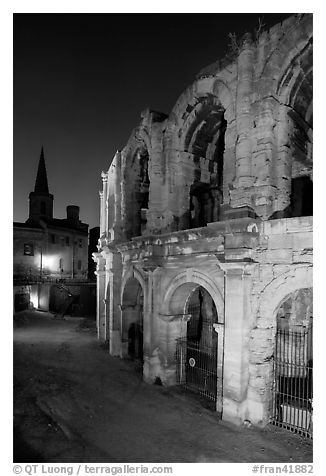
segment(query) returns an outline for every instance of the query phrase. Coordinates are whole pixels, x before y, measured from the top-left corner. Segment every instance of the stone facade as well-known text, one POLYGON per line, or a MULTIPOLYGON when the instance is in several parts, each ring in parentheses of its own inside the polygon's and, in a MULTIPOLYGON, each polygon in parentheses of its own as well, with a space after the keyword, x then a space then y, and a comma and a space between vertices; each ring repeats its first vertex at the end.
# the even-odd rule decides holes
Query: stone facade
POLYGON ((73 279, 86 280, 88 276, 88 225, 80 223, 70 222, 69 219, 53 219, 31 224, 14 222, 13 244, 14 258, 13 264, 14 266, 14 279, 36 280, 43 279, 73 279))
MULTIPOLYGON (((273 378, 273 359, 278 316, 282 305, 301 288, 309 298, 312 286, 312 14, 291 16, 254 40, 247 33, 231 58, 212 64, 199 73, 195 81, 180 97, 169 115, 146 110, 124 149, 116 153, 108 172, 102 172, 103 189, 100 193, 101 220, 98 252, 93 255, 97 265, 97 326, 99 339, 108 341, 110 354, 121 357, 142 358, 144 380, 150 383, 159 378, 164 385, 176 384, 176 339, 188 336, 189 304, 195 292, 208 293, 212 301, 210 317, 217 348, 218 401, 216 407, 224 419, 239 423, 248 420, 257 425, 264 425, 269 421, 273 378)), ((290 301, 306 303, 306 314, 313 311, 306 297, 290 301)))

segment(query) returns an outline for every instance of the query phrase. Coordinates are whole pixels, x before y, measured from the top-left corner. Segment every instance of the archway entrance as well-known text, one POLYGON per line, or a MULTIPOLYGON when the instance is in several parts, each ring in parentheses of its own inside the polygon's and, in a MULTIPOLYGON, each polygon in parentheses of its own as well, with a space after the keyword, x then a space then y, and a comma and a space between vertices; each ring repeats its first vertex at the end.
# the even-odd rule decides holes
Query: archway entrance
POLYGON ((207 290, 200 286, 196 286, 191 292, 185 304, 185 314, 187 321, 187 325, 184 329, 184 335, 177 340, 177 382, 182 385, 187 390, 195 392, 199 394, 216 410, 218 395, 222 395, 219 389, 222 385, 221 378, 221 369, 218 369, 218 356, 221 349, 218 349, 218 334, 214 328, 214 324, 217 324, 217 311, 213 300, 207 290))
POLYGON ((143 291, 141 285, 135 278, 132 277, 128 279, 124 289, 122 303, 122 331, 123 353, 123 357, 127 357, 133 360, 143 362, 143 291))
POLYGON ((312 401, 313 397, 312 378, 313 363, 312 336, 313 323, 312 288, 305 288, 295 291, 286 297, 279 306, 277 314, 277 327, 274 357, 274 379, 272 405, 272 423, 276 424, 309 437, 312 437, 312 401))

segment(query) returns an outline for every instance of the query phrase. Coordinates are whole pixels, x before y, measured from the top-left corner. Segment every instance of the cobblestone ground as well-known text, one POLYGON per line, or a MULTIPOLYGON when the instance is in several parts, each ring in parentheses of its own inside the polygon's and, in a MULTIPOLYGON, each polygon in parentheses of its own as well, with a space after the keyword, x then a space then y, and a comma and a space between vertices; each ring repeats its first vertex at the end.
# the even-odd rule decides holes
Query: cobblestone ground
POLYGON ((312 442, 278 428, 270 426, 263 430, 234 426, 217 419, 216 414, 201 406, 200 402, 176 388, 172 389, 143 383, 139 371, 132 362, 110 357, 106 347, 100 346, 95 335, 94 322, 80 318, 54 319, 50 314, 38 312, 25 312, 15 316, 14 343, 14 462, 121 462, 262 462, 312 462, 312 442))

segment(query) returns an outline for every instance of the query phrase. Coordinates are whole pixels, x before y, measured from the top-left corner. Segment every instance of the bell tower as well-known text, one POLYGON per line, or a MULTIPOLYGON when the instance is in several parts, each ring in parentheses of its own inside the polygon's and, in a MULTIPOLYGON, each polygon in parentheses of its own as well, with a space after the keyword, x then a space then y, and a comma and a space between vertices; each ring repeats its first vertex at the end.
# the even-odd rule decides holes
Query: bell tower
POLYGON ((45 163, 43 145, 42 147, 38 167, 34 190, 35 191, 29 193, 29 220, 37 221, 40 219, 53 219, 53 195, 49 193, 47 175, 45 163))

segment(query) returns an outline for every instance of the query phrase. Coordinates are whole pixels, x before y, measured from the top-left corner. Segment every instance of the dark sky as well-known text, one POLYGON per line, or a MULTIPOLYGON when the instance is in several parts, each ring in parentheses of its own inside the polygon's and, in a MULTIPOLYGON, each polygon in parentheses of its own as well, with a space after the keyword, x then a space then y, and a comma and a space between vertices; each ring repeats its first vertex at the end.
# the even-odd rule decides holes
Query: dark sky
POLYGON ((234 32, 240 35, 257 27, 260 16, 267 28, 286 18, 289 14, 216 14, 14 14, 14 168, 14 221, 25 221, 28 217, 28 193, 33 190, 41 147, 44 146, 50 193, 54 194, 54 216, 61 219, 66 216, 66 205, 73 204, 80 206, 80 218, 91 226, 99 226, 99 199, 98 192, 101 188, 101 170, 107 170, 116 150, 124 147, 132 130, 139 123, 141 111, 148 107, 168 114, 184 89, 193 82, 195 76, 202 68, 224 56, 229 43, 228 32, 234 32))

